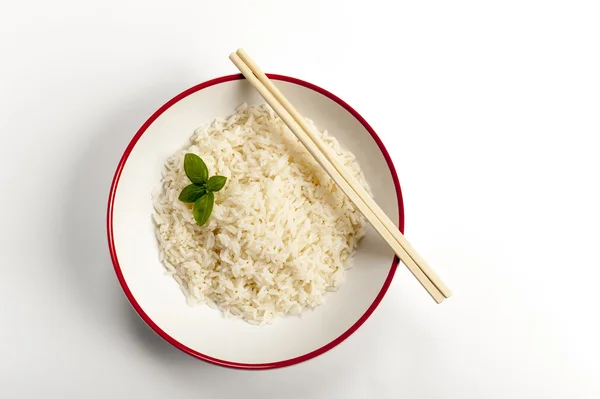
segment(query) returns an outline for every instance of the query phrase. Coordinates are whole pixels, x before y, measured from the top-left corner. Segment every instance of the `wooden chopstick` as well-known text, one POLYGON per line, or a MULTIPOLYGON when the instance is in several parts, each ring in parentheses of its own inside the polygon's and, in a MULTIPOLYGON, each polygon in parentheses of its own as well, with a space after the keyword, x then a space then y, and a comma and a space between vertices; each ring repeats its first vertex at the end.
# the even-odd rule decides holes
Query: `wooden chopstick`
POLYGON ((248 55, 243 49, 238 49, 236 53, 246 64, 254 74, 266 87, 282 105, 300 126, 313 142, 356 192, 362 201, 365 202, 375 215, 384 225, 431 281, 446 298, 451 297, 451 292, 441 279, 413 247, 362 186, 355 177, 345 171, 345 167, 340 163, 332 149, 323 142, 318 136, 317 132, 314 131, 314 127, 307 123, 306 121, 258 66, 248 55))
MULTIPOLYGON (((403 246, 395 231, 403 238, 403 236, 371 198, 372 205, 362 199, 358 192, 363 188, 358 184, 351 184, 357 180, 353 178, 346 179, 349 175, 343 166, 336 161, 336 156, 328 149, 322 152, 317 143, 321 140, 313 140, 310 135, 310 126, 305 133, 299 121, 308 126, 304 120, 279 91, 275 87, 275 90, 283 101, 279 101, 274 94, 255 74, 249 65, 244 62, 238 54, 231 54, 230 58, 246 78, 250 82, 319 163, 363 214, 376 230, 394 251, 437 303, 441 303, 450 294, 446 287, 446 296, 437 286, 415 260, 411 257, 403 246), (387 218, 392 229, 387 228, 384 222, 387 218), (298 119, 294 118, 291 109, 297 115, 298 119), (374 209, 379 209, 379 215, 375 213, 374 209), (333 162, 337 162, 339 168, 335 167, 333 162), (290 106, 285 108, 284 104, 290 106)), ((266 76, 256 67, 258 75, 264 75, 263 80, 270 82, 266 76)), ((249 61, 249 57, 242 51, 238 52, 249 61)), ((365 190, 363 197, 370 199, 365 190)), ((445 287, 442 282, 441 286, 445 287)))

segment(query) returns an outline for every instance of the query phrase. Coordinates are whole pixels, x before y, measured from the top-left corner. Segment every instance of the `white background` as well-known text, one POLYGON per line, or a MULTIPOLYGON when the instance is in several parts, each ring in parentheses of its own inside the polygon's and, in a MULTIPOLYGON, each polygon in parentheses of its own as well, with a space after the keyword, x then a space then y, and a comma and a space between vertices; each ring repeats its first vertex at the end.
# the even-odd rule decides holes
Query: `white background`
POLYGON ((56 0, 50 1, 3 1, 0 10, 0 210, 0 397, 5 398, 427 398, 558 398, 580 399, 600 397, 599 294, 600 158, 600 4, 596 1, 282 1, 241 1, 56 0), (152 112, 180 91, 208 79, 236 72, 226 56, 238 47, 245 47, 265 70, 306 79, 342 97, 371 123, 391 152, 404 191, 407 235, 454 290, 456 296, 437 307, 403 267, 378 310, 355 335, 327 354, 294 367, 264 372, 245 372, 215 367, 182 354, 152 332, 131 309, 117 282, 108 254, 105 235, 105 206, 113 171, 129 139, 152 112))

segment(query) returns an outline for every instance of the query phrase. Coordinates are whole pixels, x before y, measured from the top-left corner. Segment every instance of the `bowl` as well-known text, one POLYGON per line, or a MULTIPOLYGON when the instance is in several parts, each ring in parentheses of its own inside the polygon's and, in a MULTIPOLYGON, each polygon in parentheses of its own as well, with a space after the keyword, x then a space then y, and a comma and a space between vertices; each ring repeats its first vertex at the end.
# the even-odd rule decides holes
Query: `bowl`
MULTIPOLYGON (((393 252, 370 225, 341 287, 336 292, 326 294, 325 304, 312 310, 305 310, 302 315, 281 317, 271 324, 258 327, 232 317, 224 317, 222 313, 205 305, 190 307, 175 280, 166 274, 158 255, 158 246, 151 217, 153 211, 151 191, 160 184, 162 166, 170 155, 185 145, 197 127, 233 113, 240 103, 257 104, 265 102, 241 75, 230 75, 208 81, 193 87, 176 96, 161 107, 142 125, 125 150, 114 176, 108 201, 107 224, 109 248, 117 277, 127 297, 141 318, 160 336, 177 348, 195 357, 217 365, 246 369, 266 369, 293 365, 320 355, 341 343, 353 333, 369 318, 384 296, 393 278, 398 262, 393 252)), ((399 228, 403 230, 403 206, 400 186, 396 172, 386 149, 373 129, 355 110, 335 95, 317 86, 295 78, 272 74, 268 75, 304 116, 313 120, 320 129, 326 129, 356 155, 377 202, 392 220, 398 220, 399 228)))

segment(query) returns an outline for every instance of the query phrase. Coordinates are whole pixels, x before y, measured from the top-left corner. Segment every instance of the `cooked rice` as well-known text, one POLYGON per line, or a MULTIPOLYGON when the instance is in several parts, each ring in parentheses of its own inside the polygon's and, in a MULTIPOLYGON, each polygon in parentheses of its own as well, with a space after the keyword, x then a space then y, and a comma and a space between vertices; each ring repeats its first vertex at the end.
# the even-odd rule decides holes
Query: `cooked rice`
MULTIPOLYGON (((153 192, 154 218, 162 263, 179 284, 190 305, 204 303, 255 324, 269 323, 274 317, 286 314, 299 314, 302 310, 323 304, 325 293, 336 289, 342 283, 346 268, 350 267, 360 239, 364 234, 366 220, 268 106, 249 106, 242 104, 230 118, 217 120, 196 130, 189 147, 178 151, 167 160, 162 175, 162 185, 153 192), (200 155, 208 167, 210 175, 222 175, 228 178, 225 188, 215 194, 215 206, 205 226, 198 226, 193 217, 190 204, 180 202, 177 195, 190 182, 183 171, 183 158, 189 152, 200 155)), ((339 158, 368 190, 365 179, 352 153, 341 148, 337 140, 325 131, 320 136, 337 153, 339 158)))

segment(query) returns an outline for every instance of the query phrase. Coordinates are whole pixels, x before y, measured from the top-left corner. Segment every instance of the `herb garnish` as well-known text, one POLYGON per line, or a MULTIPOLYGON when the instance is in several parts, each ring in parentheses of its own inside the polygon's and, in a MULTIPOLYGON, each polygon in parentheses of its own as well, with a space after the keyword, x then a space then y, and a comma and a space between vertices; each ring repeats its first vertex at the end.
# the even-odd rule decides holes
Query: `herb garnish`
POLYGON ((209 178, 207 166, 200 157, 191 153, 187 153, 184 159, 184 171, 192 183, 184 188, 179 195, 179 200, 186 203, 194 203, 193 208, 193 214, 197 224, 201 226, 205 224, 209 217, 213 209, 214 201, 214 193, 222 189, 226 182, 227 178, 223 176, 213 176, 209 178))

